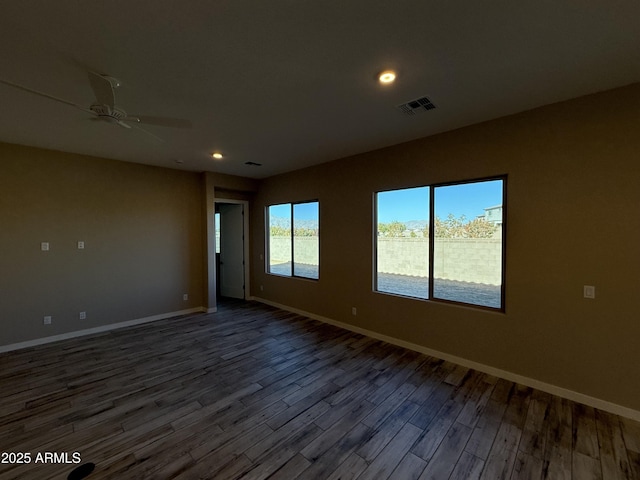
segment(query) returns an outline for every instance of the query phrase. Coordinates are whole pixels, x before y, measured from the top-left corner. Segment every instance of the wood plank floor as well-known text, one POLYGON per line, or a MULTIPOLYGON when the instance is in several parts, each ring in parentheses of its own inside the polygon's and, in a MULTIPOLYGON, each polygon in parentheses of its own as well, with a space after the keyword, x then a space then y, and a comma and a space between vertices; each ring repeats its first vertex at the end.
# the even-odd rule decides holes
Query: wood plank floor
POLYGON ((257 303, 227 302, 214 314, 182 317, 0 355, 0 451, 30 453, 32 460, 28 465, 0 464, 0 479, 64 479, 76 464, 34 463, 38 452, 79 453, 82 461, 97 464, 89 479, 360 479, 466 479, 640 479, 640 424, 602 411, 257 303))

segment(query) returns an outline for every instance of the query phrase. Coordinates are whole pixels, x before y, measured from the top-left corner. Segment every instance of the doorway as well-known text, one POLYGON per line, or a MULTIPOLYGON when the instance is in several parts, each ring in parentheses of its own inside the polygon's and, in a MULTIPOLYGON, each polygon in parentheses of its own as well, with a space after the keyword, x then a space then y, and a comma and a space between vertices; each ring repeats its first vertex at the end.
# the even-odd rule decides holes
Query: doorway
POLYGON ((246 299, 248 295, 246 284, 249 277, 248 270, 248 234, 248 220, 245 214, 248 208, 247 201, 227 200, 220 200, 215 201, 216 268, 216 298, 225 297, 241 299, 246 299))

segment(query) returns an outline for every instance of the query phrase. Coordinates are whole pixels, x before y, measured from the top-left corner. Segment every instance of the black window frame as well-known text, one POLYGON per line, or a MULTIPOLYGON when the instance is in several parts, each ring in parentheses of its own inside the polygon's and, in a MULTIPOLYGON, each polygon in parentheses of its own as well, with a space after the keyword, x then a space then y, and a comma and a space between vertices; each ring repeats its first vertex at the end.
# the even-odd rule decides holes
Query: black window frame
POLYGON ((422 184, 398 188, 374 191, 374 203, 373 207, 374 215, 373 236, 374 240, 373 279, 373 292, 407 298, 419 301, 434 302, 465 306, 478 309, 504 313, 506 309, 506 275, 507 207, 507 174, 456 181, 452 181, 429 184, 422 184), (496 307, 436 297, 434 295, 434 279, 435 223, 435 194, 436 188, 486 182, 502 180, 502 217, 501 264, 500 306, 496 307), (427 298, 378 290, 378 194, 380 193, 429 187, 429 200, 428 285, 427 298))
POLYGON ((267 205, 265 209, 266 241, 265 271, 267 274, 287 278, 295 278, 313 281, 319 281, 320 277, 320 260, 321 256, 320 251, 320 202, 317 198, 303 201, 275 203, 267 205), (318 257, 317 278, 295 274, 295 238, 294 231, 295 227, 294 214, 294 209, 295 205, 311 204, 316 202, 318 213, 318 257), (271 271, 270 261, 271 257, 270 244, 271 231, 270 218, 270 208, 276 206, 282 206, 288 204, 290 212, 290 232, 291 254, 291 274, 285 274, 271 271))

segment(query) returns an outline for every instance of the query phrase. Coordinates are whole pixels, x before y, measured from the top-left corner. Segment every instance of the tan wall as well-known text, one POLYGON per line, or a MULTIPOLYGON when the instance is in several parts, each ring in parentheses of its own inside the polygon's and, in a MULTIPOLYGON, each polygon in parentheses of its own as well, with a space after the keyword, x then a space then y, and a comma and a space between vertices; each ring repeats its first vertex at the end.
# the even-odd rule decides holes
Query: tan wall
POLYGON ((253 254, 252 291, 266 299, 565 388, 640 410, 640 320, 640 299, 636 285, 640 263, 640 85, 636 85, 570 101, 264 180, 252 210, 253 254), (459 306, 396 297, 372 292, 373 226, 373 196, 375 191, 498 175, 508 174, 506 245, 506 314, 495 313, 459 306), (320 203, 320 280, 316 282, 265 274, 259 255, 264 255, 264 209, 267 205, 318 198, 320 203), (584 299, 581 292, 584 284, 597 286, 595 300, 584 299), (351 307, 356 305, 358 316, 351 316, 351 307))
POLYGON ((202 210, 203 185, 198 174, 126 163, 0 143, 0 346, 8 344, 196 307, 203 305, 204 277, 202 210), (40 242, 50 242, 50 252, 40 252, 40 242), (53 325, 43 326, 43 315, 53 316, 53 325), (87 320, 78 320, 79 311, 87 311, 87 320), (86 250, 77 250, 78 240, 85 241, 86 250), (182 293, 189 293, 189 301, 183 301, 182 293))

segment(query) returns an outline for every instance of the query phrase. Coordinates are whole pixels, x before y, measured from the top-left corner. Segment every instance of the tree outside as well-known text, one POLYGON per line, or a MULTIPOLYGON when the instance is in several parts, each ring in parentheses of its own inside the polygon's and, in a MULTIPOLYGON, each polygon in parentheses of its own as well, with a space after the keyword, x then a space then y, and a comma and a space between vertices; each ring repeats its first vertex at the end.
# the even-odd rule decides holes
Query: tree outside
MULTIPOLYGON (((444 220, 439 217, 435 218, 435 238, 491 238, 497 230, 497 225, 482 218, 476 218, 472 220, 467 220, 465 216, 456 217, 451 213, 444 220)), ((408 230, 403 222, 396 221, 386 223, 378 223, 378 236, 387 237, 417 237, 415 230, 408 230)), ((429 234, 429 227, 427 224, 421 231, 423 237, 428 238, 429 234)))

